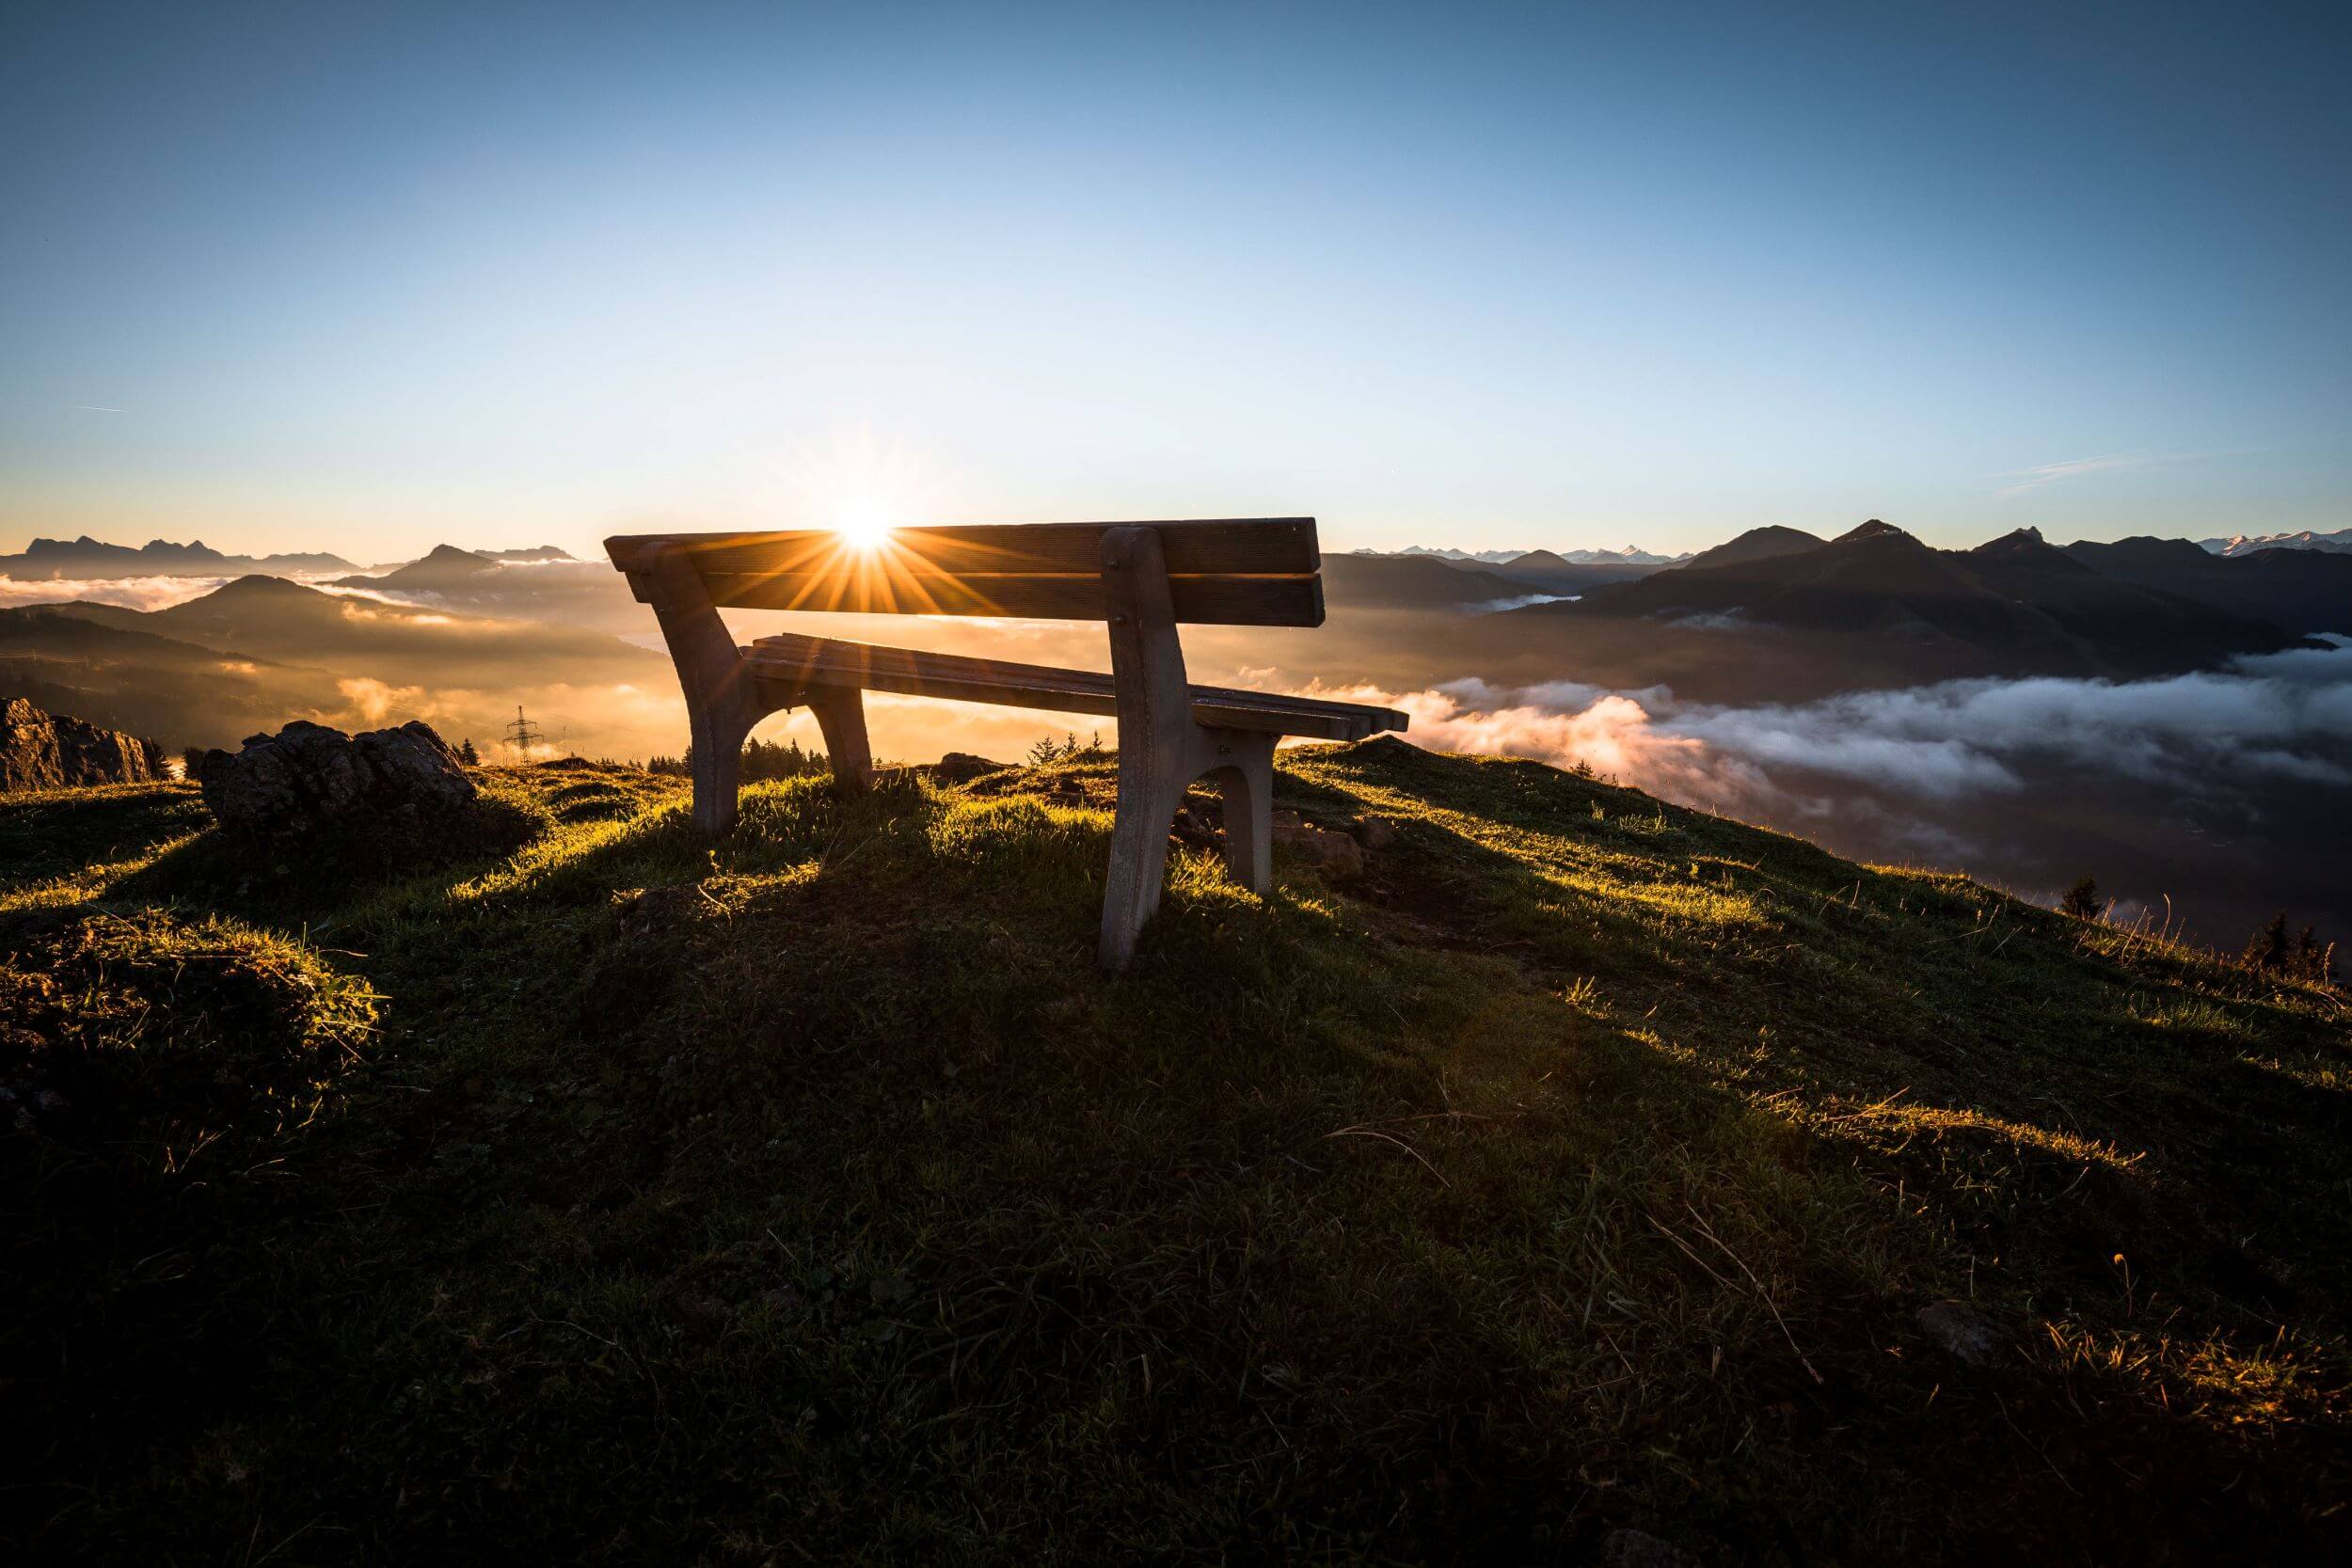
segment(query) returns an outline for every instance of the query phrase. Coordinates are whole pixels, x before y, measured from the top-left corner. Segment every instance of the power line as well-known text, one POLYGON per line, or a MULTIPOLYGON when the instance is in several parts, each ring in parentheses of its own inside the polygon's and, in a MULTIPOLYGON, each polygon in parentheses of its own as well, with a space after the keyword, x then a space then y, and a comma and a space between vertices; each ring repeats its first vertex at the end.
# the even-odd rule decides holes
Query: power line
POLYGON ((544 735, 527 718, 522 705, 517 704, 516 718, 505 726, 505 734, 510 744, 514 746, 520 760, 528 760, 533 748, 544 742, 544 735))

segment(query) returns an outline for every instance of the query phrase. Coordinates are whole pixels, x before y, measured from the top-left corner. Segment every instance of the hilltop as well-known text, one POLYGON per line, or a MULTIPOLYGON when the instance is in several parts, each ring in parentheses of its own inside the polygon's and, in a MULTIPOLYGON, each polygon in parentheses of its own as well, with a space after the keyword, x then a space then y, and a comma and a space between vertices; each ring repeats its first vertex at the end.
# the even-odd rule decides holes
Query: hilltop
POLYGON ((6 1538, 51 1557, 214 1560, 287 1543, 288 1560, 1065 1561, 1231 1556, 1342 1561, 1593 1561, 1606 1530, 1645 1529, 1707 1561, 2033 1561, 2316 1560, 2345 1494, 2352 1156, 2345 1003, 2119 928, 2026 906, 1959 877, 1879 868, 1534 763, 1438 756, 1386 740, 1283 753, 1279 803, 1375 844, 1356 877, 1285 853, 1262 901, 1188 846, 1133 973, 1106 982, 1088 966, 1113 770, 1095 757, 947 785, 913 771, 847 802, 816 779, 749 789, 741 829, 713 848, 692 836, 672 781, 584 766, 485 770, 485 792, 528 842, 371 885, 215 843, 186 787, 117 787, 0 802, 0 1068, 24 1131, 0 1143, 19 1307, 5 1370, 19 1399, 6 1538))

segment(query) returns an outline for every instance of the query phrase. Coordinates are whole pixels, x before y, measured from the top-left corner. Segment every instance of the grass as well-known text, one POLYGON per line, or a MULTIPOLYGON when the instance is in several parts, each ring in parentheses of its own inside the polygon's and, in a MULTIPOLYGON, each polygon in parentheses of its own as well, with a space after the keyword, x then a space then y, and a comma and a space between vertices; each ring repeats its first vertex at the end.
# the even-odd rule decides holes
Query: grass
MULTIPOLYGON (((197 1560, 1094 1561, 1129 1559, 1588 1561, 1609 1528, 1646 1528, 1717 1562, 2043 1560, 2275 1560, 2325 1548, 2343 1529, 2352 1242, 2344 1000, 2029 906, 1956 878, 1874 867, 1527 762, 1442 757, 1376 742, 1282 754, 1281 803, 1327 825, 1376 813, 1399 830, 1352 881, 1278 854, 1278 889, 1260 900, 1185 849, 1133 972, 1106 982, 1090 966, 1112 770, 1085 757, 945 788, 908 773, 852 801, 808 779, 756 785, 726 841, 697 840, 674 781, 597 768, 486 773, 511 837, 441 867, 252 864, 212 840, 173 786, 8 801, 0 841, 51 846, 0 884, 20 974, 74 974, 100 1044, 147 1050, 174 1006, 118 962, 72 968, 73 940, 270 955, 268 1059, 311 1063, 299 1117, 213 1108, 240 1142, 234 1175, 175 1176, 146 1128, 138 1193, 99 1189, 86 1208, 135 1216, 10 1248, 57 1279, 6 1342, 18 1407, 8 1518, 39 1556, 197 1560), (1970 1301, 2008 1341, 1994 1366, 1964 1365, 1929 1338, 1920 1307, 1970 1301), (141 1259, 160 1232, 180 1248, 165 1274, 141 1259)), ((32 1235, 84 1145, 40 1119, 8 1149, 12 1234, 32 1235)))

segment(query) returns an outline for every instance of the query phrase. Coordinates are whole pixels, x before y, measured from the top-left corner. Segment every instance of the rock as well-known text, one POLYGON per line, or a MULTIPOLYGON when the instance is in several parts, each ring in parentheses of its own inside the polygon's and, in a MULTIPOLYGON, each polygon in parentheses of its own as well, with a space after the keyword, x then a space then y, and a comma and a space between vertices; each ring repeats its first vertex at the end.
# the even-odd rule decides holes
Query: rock
POLYGON ((1978 1367, 1991 1366, 2000 1359, 2010 1341, 2007 1332, 1992 1319, 1967 1304, 1949 1300, 1935 1302, 1920 1309, 1915 1317, 1919 1325, 1934 1342, 1967 1365, 1978 1367))
POLYGON ((1171 837, 1175 842, 1199 850, 1214 850, 1219 847, 1219 840, 1216 833, 1208 823, 1194 816, 1189 807, 1179 807, 1174 815, 1170 830, 1171 837))
POLYGON ((960 783, 990 773, 1003 770, 1010 766, 973 754, 951 752, 945 754, 935 768, 935 777, 946 782, 960 783))
POLYGON ((454 753, 430 727, 420 721, 352 736, 326 726, 296 720, 273 736, 250 736, 238 752, 209 752, 198 767, 204 800, 224 828, 269 840, 295 840, 358 818, 389 818, 410 824, 453 814, 474 800, 477 790, 454 753))
POLYGON ((1395 841, 1398 830, 1392 819, 1378 816, 1367 816, 1356 826, 1355 833, 1365 849, 1375 851, 1386 848, 1395 841))
POLYGON ((1363 868, 1363 850, 1355 838, 1346 833, 1327 830, 1304 821, 1296 813, 1284 811, 1273 813, 1273 837, 1276 844, 1293 848, 1341 877, 1359 875, 1363 868))
POLYGON ((1702 1568, 1701 1560, 1692 1553, 1658 1537, 1632 1528, 1619 1528, 1610 1532, 1602 1542, 1601 1560, 1605 1568, 1702 1568))
POLYGON ((0 709, 0 791, 58 788, 107 784, 150 782, 165 776, 165 763, 158 748, 146 740, 67 716, 50 715, 24 699, 9 699, 0 709))

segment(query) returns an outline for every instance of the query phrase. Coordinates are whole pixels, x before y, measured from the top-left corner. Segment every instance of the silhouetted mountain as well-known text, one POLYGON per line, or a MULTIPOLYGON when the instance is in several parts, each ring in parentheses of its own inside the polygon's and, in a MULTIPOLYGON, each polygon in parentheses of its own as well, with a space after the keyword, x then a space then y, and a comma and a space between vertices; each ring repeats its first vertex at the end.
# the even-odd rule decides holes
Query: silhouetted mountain
POLYGON ((2037 528, 2023 528, 1975 547, 1966 553, 1984 567, 2085 573, 2091 569, 2057 547, 2048 545, 2037 528))
POLYGON ((251 575, 188 602, 151 612, 84 602, 0 611, 0 691, 167 740, 223 744, 298 716, 349 723, 423 716, 489 738, 525 692, 544 721, 569 721, 584 743, 609 749, 671 739, 665 729, 635 734, 623 703, 669 703, 674 680, 666 658, 605 634, 548 623, 493 620, 326 593, 274 578, 251 575))
POLYGON ((280 664, 170 637, 137 625, 137 612, 79 602, 0 610, 0 695, 24 697, 51 711, 71 711, 108 727, 154 736, 167 745, 231 743, 245 734, 303 713, 329 711, 342 700, 334 674, 313 667, 280 664))
POLYGON ((1751 561, 1818 547, 1826 541, 1807 531, 1774 525, 1750 530, 1721 545, 1688 557, 1677 568, 1684 570, 1737 565, 1751 561))
POLYGON ((1322 569, 1327 603, 1334 613, 1360 610, 1433 610, 1466 612, 1486 605, 1523 598, 1530 589, 1490 568, 1461 568, 1430 555, 1358 554, 1324 556, 1322 569))
MULTIPOLYGON (((1548 667, 1595 684, 1627 689, 1667 684, 1687 699, 1775 702, 1862 688, 1923 684, 1959 678, 2047 674, 2128 678, 2211 667, 2232 656, 2293 647, 2300 638, 2274 622, 2158 588, 2103 576, 2027 530, 1965 552, 1938 550, 1875 518, 1830 543, 1783 549, 1787 538, 1738 539, 1724 549, 1736 557, 1760 544, 1767 551, 1710 566, 1705 557, 1632 583, 1594 589, 1581 600, 1509 612, 1469 634, 1478 652, 1518 672, 1548 667)), ((2244 570, 2252 562, 2221 562, 2184 542, 2179 546, 2203 562, 2244 570)))
POLYGON ((2352 634, 2352 556, 2302 549, 2263 549, 2237 556, 2217 556, 2188 541, 2140 536, 2109 543, 2078 542, 2063 552, 2106 578, 2192 598, 2233 613, 2267 619, 2296 632, 2352 634))
POLYGON ((1343 593, 1331 587, 1331 562, 1420 562, 1477 578, 1499 578, 1504 587, 1495 592, 1470 595, 1477 599, 1499 599, 1516 594, 1575 594, 1603 583, 1631 583, 1661 568, 1622 562, 1578 562, 1546 550, 1528 550, 1507 562, 1454 561, 1432 550, 1390 554, 1376 550, 1359 550, 1351 555, 1325 556, 1325 597, 1337 607, 1346 601, 1343 593))
POLYGON ((0 556, 0 577, 32 580, 111 579, 148 577, 215 577, 259 571, 311 575, 353 569, 353 563, 330 553, 310 552, 256 557, 226 554, 198 542, 183 545, 156 539, 138 548, 104 543, 86 535, 71 541, 35 537, 21 555, 0 556))
POLYGON ((355 575, 335 579, 334 586, 371 588, 393 592, 432 592, 470 583, 474 579, 501 571, 500 562, 446 544, 435 546, 426 556, 382 575, 355 575))
POLYGON ((401 684, 436 686, 553 677, 585 683, 657 677, 666 671, 666 659, 604 634, 546 623, 490 620, 323 592, 281 579, 256 576, 237 579, 206 595, 163 610, 146 612, 85 603, 63 607, 65 612, 113 626, 157 634, 215 649, 313 664, 401 684))

